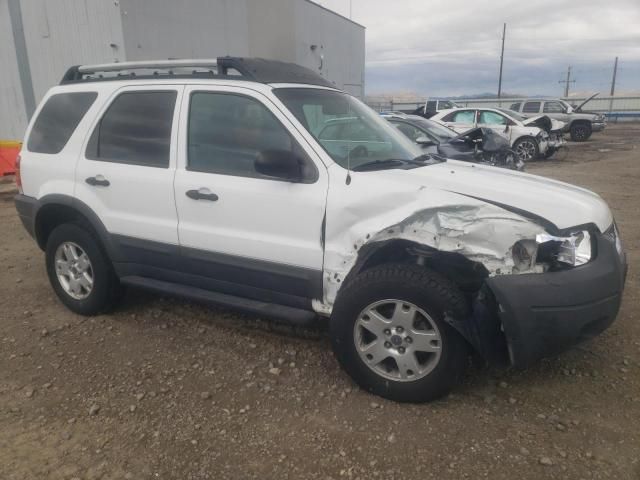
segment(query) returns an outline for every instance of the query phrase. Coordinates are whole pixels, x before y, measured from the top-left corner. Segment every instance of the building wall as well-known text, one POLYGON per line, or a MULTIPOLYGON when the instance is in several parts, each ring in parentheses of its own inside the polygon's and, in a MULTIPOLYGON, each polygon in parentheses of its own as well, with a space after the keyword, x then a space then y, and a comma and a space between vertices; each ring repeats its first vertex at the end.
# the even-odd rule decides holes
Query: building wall
POLYGON ((122 30, 119 18, 120 12, 117 2, 101 0, 54 0, 20 0, 21 4, 24 29, 36 102, 38 102, 50 87, 58 83, 69 66, 80 64, 121 61, 126 58, 122 30))
POLYGON ((186 2, 171 0, 120 0, 120 13, 128 60, 180 58, 213 58, 226 55, 247 56, 249 51, 248 45, 247 0, 190 0, 186 2))
POLYGON ((323 76, 336 84, 336 86, 360 98, 364 97, 365 35, 365 28, 335 13, 307 0, 296 0, 295 5, 295 16, 292 22, 295 33, 295 56, 291 61, 320 72, 323 76), (315 50, 311 49, 312 45, 316 46, 315 50))
POLYGON ((17 60, 9 9, 8 0, 0 0, 0 140, 10 140, 22 138, 27 120, 20 78, 17 66, 17 60))
POLYGON ((73 65, 132 60, 178 58, 210 58, 227 55, 270 58, 297 63, 317 71, 340 87, 362 98, 364 71, 364 28, 308 0, 85 0, 0 0, 0 139, 21 139, 31 111, 24 101, 9 12, 9 1, 20 6, 33 93, 36 105, 51 86, 58 84, 67 68, 73 65))

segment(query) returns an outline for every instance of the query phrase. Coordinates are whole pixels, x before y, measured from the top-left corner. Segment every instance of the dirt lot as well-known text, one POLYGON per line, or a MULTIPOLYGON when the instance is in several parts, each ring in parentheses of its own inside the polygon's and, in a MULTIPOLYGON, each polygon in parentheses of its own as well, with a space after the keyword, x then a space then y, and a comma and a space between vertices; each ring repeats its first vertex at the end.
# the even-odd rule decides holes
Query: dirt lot
POLYGON ((616 126, 580 145, 573 144, 566 160, 534 164, 528 171, 585 186, 601 194, 613 208, 632 262, 624 302, 618 321, 600 338, 524 372, 472 367, 463 385, 446 399, 427 405, 398 405, 364 393, 337 367, 325 331, 295 331, 231 312, 212 309, 132 290, 116 314, 87 319, 70 313, 55 299, 45 276, 43 256, 18 222, 10 194, 0 195, 0 479, 242 479, 246 478, 449 479, 471 478, 514 479, 640 479, 640 342, 638 261, 640 251, 640 126, 616 126))

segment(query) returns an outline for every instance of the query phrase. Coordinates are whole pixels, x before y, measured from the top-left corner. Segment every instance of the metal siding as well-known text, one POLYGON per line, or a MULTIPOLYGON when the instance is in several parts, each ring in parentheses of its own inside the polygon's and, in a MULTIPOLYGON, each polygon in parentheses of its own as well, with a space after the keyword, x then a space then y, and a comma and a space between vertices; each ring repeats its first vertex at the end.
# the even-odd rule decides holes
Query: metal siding
POLYGON ((248 0, 249 6, 248 16, 249 38, 249 56, 292 62, 295 62, 295 55, 294 4, 295 0, 271 0, 267 2, 263 0, 248 0))
POLYGON ((120 61, 125 59, 125 54, 119 14, 118 2, 99 0, 58 0, 54 1, 40 0, 21 0, 23 21, 36 101, 37 103, 50 87, 58 83, 69 66, 77 64, 120 61))
POLYGON ((299 64, 318 71, 326 78, 335 83, 337 87, 343 89, 362 99, 364 92, 365 36, 365 28, 347 19, 306 0, 296 0, 294 22, 296 55, 294 61, 299 64), (320 57, 321 53, 324 57, 320 70, 320 57), (315 51, 310 50, 312 45, 318 46, 315 51))
POLYGON ((186 3, 173 0, 120 0, 123 33, 128 60, 164 59, 171 58, 209 58, 227 55, 248 56, 247 0, 192 0, 186 3))
POLYGON ((27 122, 26 113, 18 70, 15 48, 8 6, 8 0, 0 0, 0 118, 0 140, 22 140, 27 122))

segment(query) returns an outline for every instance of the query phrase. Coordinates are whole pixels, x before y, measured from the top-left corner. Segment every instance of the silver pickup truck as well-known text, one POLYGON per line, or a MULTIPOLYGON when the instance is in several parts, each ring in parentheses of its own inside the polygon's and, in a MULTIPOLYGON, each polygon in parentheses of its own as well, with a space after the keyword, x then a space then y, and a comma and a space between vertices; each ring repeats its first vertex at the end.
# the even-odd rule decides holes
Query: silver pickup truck
POLYGON ((594 94, 579 105, 577 106, 571 105, 564 100, 558 99, 527 99, 512 104, 509 108, 527 117, 543 114, 549 117, 566 123, 564 130, 565 133, 569 133, 572 140, 578 142, 584 141, 588 140, 593 132, 598 132, 604 130, 606 126, 606 117, 602 114, 584 111, 581 108, 598 94, 594 94))

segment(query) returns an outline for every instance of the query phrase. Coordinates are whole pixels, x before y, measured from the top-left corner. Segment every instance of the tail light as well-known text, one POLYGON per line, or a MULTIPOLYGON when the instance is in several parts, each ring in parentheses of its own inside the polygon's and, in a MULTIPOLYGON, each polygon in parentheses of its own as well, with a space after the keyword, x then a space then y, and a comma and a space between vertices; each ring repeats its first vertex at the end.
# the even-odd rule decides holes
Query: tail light
POLYGON ((16 185, 20 194, 24 193, 23 192, 21 174, 20 165, 21 161, 21 157, 19 154, 16 158, 15 163, 15 179, 16 185))

